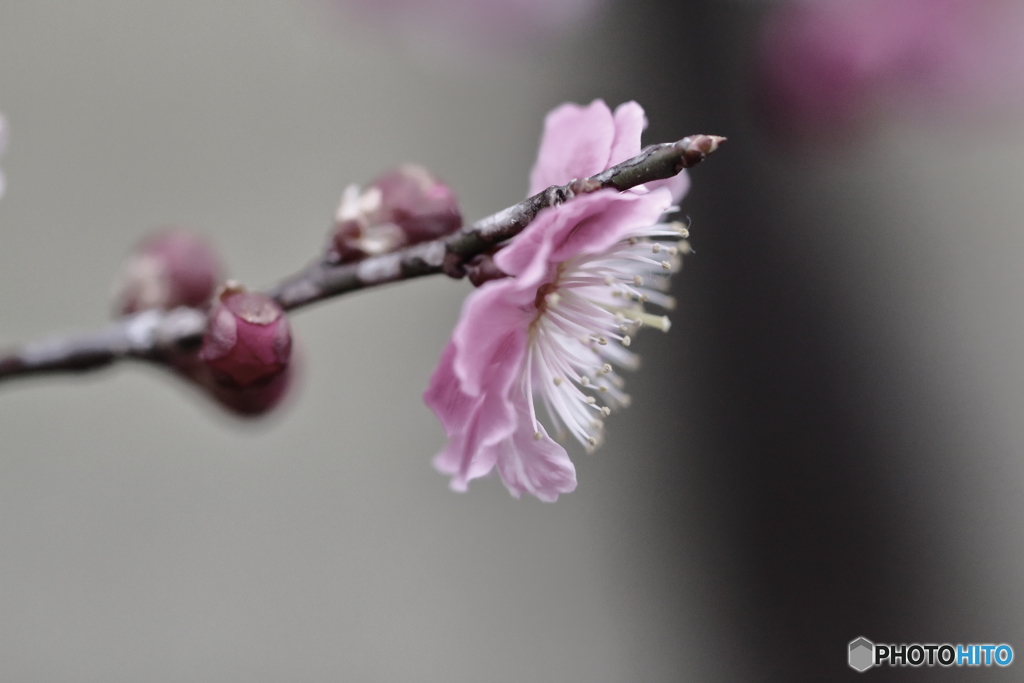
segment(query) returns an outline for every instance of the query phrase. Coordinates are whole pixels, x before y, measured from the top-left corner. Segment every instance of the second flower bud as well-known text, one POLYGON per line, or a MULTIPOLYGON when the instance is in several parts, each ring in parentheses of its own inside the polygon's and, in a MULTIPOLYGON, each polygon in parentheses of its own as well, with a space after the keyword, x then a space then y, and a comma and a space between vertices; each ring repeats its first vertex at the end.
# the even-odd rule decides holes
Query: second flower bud
POLYGON ((421 166, 404 164, 383 174, 362 190, 353 184, 346 189, 336 215, 329 251, 333 260, 343 263, 390 252, 405 246, 439 238, 458 230, 463 223, 457 200, 450 188, 421 166))

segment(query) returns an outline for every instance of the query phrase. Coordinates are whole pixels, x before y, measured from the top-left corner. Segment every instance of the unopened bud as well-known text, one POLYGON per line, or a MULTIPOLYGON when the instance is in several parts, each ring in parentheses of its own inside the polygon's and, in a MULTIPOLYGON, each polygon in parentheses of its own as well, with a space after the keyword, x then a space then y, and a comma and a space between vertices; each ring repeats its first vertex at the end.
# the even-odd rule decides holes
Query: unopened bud
POLYGON ((224 407, 237 415, 245 417, 254 417, 266 413, 277 406, 288 393, 293 383, 294 370, 290 364, 279 374, 273 377, 265 384, 260 384, 242 388, 225 386, 215 383, 211 384, 208 389, 213 398, 224 407))
POLYGON ((272 299, 261 293, 247 292, 236 286, 228 286, 209 312, 209 323, 197 358, 210 369, 215 384, 230 389, 246 389, 266 386, 288 369, 291 353, 291 337, 289 324, 284 312, 272 299))
POLYGON ((160 232, 143 241, 126 261, 115 288, 118 313, 128 314, 147 309, 161 309, 168 310, 181 306, 198 307, 204 305, 213 295, 222 270, 220 260, 207 242, 199 236, 185 230, 175 229, 160 232))
POLYGON ((405 164, 383 174, 362 190, 353 185, 346 189, 336 215, 331 247, 334 257, 340 262, 348 262, 393 251, 401 247, 438 238, 450 234, 461 227, 462 219, 456 198, 450 188, 420 166, 405 164))

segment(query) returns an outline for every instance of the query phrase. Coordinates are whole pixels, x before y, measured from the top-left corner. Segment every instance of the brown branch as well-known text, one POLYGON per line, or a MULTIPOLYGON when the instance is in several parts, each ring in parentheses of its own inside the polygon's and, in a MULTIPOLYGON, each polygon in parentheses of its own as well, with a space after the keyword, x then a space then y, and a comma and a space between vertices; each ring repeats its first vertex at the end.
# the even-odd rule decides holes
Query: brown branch
POLYGON ((47 339, 28 344, 0 356, 0 380, 43 373, 82 372, 106 366, 117 360, 130 358, 158 361, 178 353, 197 348, 205 330, 207 321, 205 312, 188 308, 181 308, 170 311, 145 311, 124 317, 98 330, 47 339))
MULTIPOLYGON (((594 176, 551 187, 515 205, 480 220, 447 237, 353 263, 335 264, 324 261, 315 263, 266 292, 286 310, 294 310, 322 300, 364 288, 443 272, 455 278, 465 275, 463 263, 520 233, 543 209, 561 204, 576 196, 609 188, 622 191, 653 181, 669 178, 701 162, 726 139, 718 136, 695 135, 676 142, 649 146, 637 156, 594 176)), ((78 372, 101 368, 117 360, 133 358, 158 362, 198 346, 207 325, 204 311, 182 308, 167 312, 152 310, 127 316, 99 330, 36 342, 0 355, 0 380, 43 373, 78 372)))
POLYGON ((553 186, 519 203, 478 221, 449 236, 357 262, 337 265, 322 261, 313 264, 267 292, 286 310, 296 309, 324 299, 367 287, 443 272, 457 278, 464 275, 463 263, 518 234, 545 208, 559 205, 578 195, 609 188, 623 191, 648 182, 670 178, 699 163, 719 147, 726 138, 697 134, 676 142, 649 146, 638 155, 590 178, 574 181, 562 186, 553 186))

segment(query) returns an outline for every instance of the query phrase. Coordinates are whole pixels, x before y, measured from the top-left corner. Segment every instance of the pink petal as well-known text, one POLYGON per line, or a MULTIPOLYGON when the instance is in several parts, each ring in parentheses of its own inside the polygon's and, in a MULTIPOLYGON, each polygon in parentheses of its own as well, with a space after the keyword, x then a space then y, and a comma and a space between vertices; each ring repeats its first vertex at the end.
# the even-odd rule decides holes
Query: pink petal
POLYGON ((555 502, 560 494, 574 491, 577 484, 575 468, 564 448, 552 440, 541 425, 542 439, 536 439, 533 424, 529 412, 529 399, 522 390, 512 399, 516 409, 517 427, 510 438, 501 444, 497 461, 497 467, 504 483, 512 495, 518 499, 523 493, 529 493, 546 502, 555 502))
POLYGON ((607 169, 616 130, 611 111, 603 100, 597 99, 586 107, 570 103, 561 105, 547 115, 537 160, 531 174, 529 195, 533 195, 553 185, 563 185, 574 179, 588 177, 607 169))
POLYGON ((467 298, 460 318, 453 333, 452 341, 456 350, 453 362, 454 373, 458 377, 462 391, 472 396, 493 391, 495 382, 505 381, 510 367, 517 371, 524 362, 527 330, 530 321, 535 312, 533 305, 535 293, 520 289, 516 280, 509 278, 486 283, 467 298))
POLYGON ((622 193, 609 189, 577 197, 565 204, 542 211, 535 220, 506 247, 494 256, 495 265, 514 276, 521 286, 535 286, 541 283, 553 264, 583 253, 598 253, 607 249, 636 229, 655 224, 672 203, 670 192, 664 188, 647 193, 631 192, 622 193))
POLYGON ((493 469, 498 456, 494 447, 486 448, 479 445, 478 433, 471 432, 451 434, 444 449, 434 458, 433 463, 437 470, 451 477, 450 484, 451 489, 458 492, 466 492, 469 481, 488 475, 493 469))
POLYGON ((448 439, 446 446, 434 459, 435 468, 452 476, 451 487, 458 491, 465 491, 470 480, 486 475, 493 469, 498 453, 498 446, 509 439, 516 426, 515 412, 507 399, 509 389, 519 375, 522 363, 507 363, 496 368, 488 377, 489 382, 486 393, 472 396, 463 392, 454 370, 457 351, 454 344, 448 344, 424 397, 425 402, 437 415, 445 428, 448 439))
POLYGON ((666 179, 650 182, 640 187, 646 190, 654 190, 660 188, 668 188, 671 194, 673 204, 677 204, 686 195, 690 188, 691 182, 688 173, 684 170, 676 176, 666 179))
POLYGON ((454 371, 453 363, 456 352, 455 345, 449 341, 444 350, 423 397, 425 403, 437 416, 446 432, 450 434, 463 431, 477 401, 475 398, 463 393, 460 388, 460 383, 454 371))
POLYGON ((622 104, 617 107, 614 114, 615 135, 607 167, 612 166, 635 156, 641 152, 641 135, 648 123, 642 107, 633 100, 622 104))
POLYGON ((553 236, 571 230, 580 220, 607 205, 618 193, 614 190, 603 190, 598 192, 578 197, 562 205, 543 210, 526 229, 495 255, 494 262, 501 270, 514 276, 518 281, 534 285, 540 283, 540 279, 546 274, 554 241, 553 236))
POLYGON ((606 250, 616 243, 626 238, 636 230, 654 225, 671 204, 671 196, 667 190, 657 190, 648 194, 616 193, 612 194, 602 201, 593 202, 587 215, 567 230, 563 230, 552 235, 553 247, 549 259, 557 264, 580 254, 596 254, 606 250))

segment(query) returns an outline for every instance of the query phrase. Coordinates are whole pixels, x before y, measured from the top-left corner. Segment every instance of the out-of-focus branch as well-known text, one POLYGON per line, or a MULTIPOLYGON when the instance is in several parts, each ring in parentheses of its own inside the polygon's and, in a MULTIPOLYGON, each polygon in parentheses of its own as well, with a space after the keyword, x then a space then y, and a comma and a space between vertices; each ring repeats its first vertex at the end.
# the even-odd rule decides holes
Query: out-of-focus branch
MULTIPOLYGON (((718 136, 695 135, 676 142, 650 146, 636 156, 590 178, 573 181, 563 186, 554 186, 523 201, 465 227, 449 236, 352 263, 334 264, 324 260, 315 263, 266 292, 285 310, 294 310, 322 300, 364 288, 443 272, 457 278, 466 275, 462 264, 520 233, 543 209, 563 203, 579 195, 610 188, 622 191, 650 182, 669 178, 701 162, 726 139, 718 136)), ((159 362, 199 346, 207 323, 206 313, 197 309, 180 308, 170 311, 149 310, 127 316, 99 330, 34 342, 0 356, 0 380, 43 373, 78 372, 99 368, 118 360, 132 358, 159 362)))
POLYGON ((196 309, 180 308, 170 311, 149 310, 126 316, 98 330, 41 340, 0 355, 0 381, 15 377, 45 373, 80 372, 99 368, 121 359, 161 360, 185 351, 198 348, 207 324, 206 314, 196 309))

